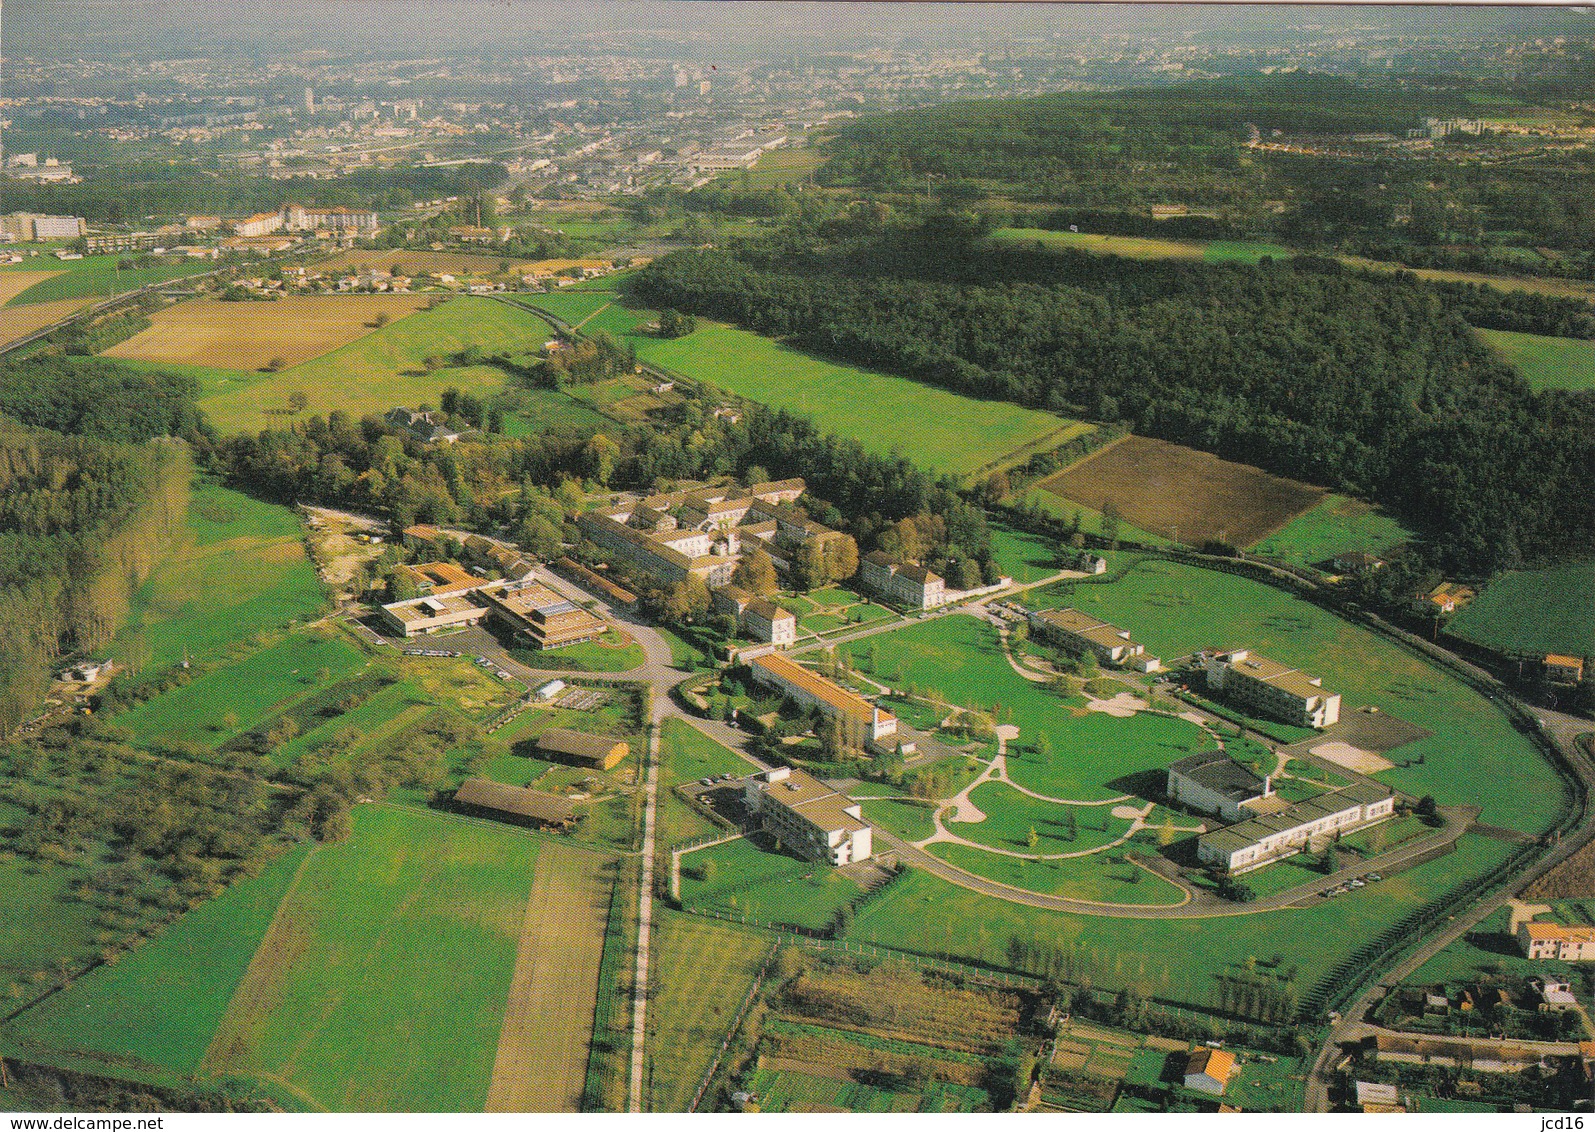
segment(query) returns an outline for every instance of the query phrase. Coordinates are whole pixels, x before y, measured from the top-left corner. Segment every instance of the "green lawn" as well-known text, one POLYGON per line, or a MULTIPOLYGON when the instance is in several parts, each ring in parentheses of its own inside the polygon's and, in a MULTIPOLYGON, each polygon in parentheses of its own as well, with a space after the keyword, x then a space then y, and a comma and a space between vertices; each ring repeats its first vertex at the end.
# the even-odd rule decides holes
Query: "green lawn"
POLYGON ((666 912, 659 918, 651 973, 657 972, 656 989, 650 1009, 651 1092, 648 1112, 683 1112, 713 1059, 761 965, 769 939, 741 927, 696 916, 666 912))
MULTIPOLYGON (((110 862, 98 856, 64 866, 40 866, 13 853, 0 854, 0 1005, 7 1013, 49 986, 59 975, 58 960, 76 964, 86 963, 96 950, 97 909, 72 893, 75 885, 88 881, 96 869, 110 862)), ((20 825, 24 813, 11 806, 0 806, 0 819, 20 825)))
POLYGON ((1111 817, 1111 806, 1084 807, 1062 806, 1030 797, 1001 782, 987 781, 971 792, 970 801, 986 815, 982 822, 944 822, 949 831, 968 840, 1010 852, 1045 854, 1072 853, 1098 848, 1123 836, 1129 828, 1129 821, 1111 817), (1036 830, 1037 838, 1034 848, 1027 843, 1030 829, 1036 830))
POLYGON ((1302 566, 1326 565, 1338 554, 1360 551, 1375 554, 1385 554, 1408 540, 1412 535, 1399 521, 1375 505, 1331 493, 1310 510, 1252 547, 1254 553, 1302 566))
POLYGON ((311 695, 329 683, 352 673, 366 662, 362 652, 341 637, 311 632, 295 634, 236 663, 227 663, 189 683, 136 706, 117 717, 117 722, 128 729, 135 739, 145 742, 188 742, 212 749, 242 733, 274 712, 311 695), (322 668, 329 670, 326 678, 318 674, 322 668))
MULTIPOLYGON (((951 474, 965 474, 1038 438, 1076 424, 1064 418, 1002 402, 978 400, 910 380, 826 361, 749 332, 700 318, 695 333, 675 340, 662 339, 639 329, 657 317, 654 311, 626 306, 616 294, 615 302, 582 327, 586 333, 604 329, 636 347, 639 358, 739 395, 812 418, 822 431, 859 440, 867 450, 886 455, 896 450, 922 467, 951 474)), ((538 297, 584 300, 580 295, 538 297)))
POLYGON ((125 254, 117 255, 89 255, 80 260, 61 261, 52 256, 41 256, 22 265, 22 269, 32 271, 62 271, 60 275, 38 282, 16 296, 6 305, 13 306, 95 296, 104 296, 131 291, 150 283, 156 283, 214 270, 215 265, 201 261, 187 260, 159 263, 152 266, 117 271, 116 263, 134 258, 125 254))
POLYGON ((1025 890, 1079 899, 1126 905, 1172 905, 1180 902, 1182 894, 1175 886, 1129 862, 1114 863, 1105 855, 1082 858, 1036 861, 1007 857, 960 845, 943 843, 932 846, 929 852, 965 871, 1025 890))
POLYGON ((427 371, 423 363, 428 356, 444 360, 472 346, 487 352, 523 353, 547 340, 551 327, 533 313, 484 297, 464 296, 402 318, 331 352, 272 374, 166 366, 194 373, 201 383, 199 406, 224 435, 282 426, 291 418, 280 413, 291 393, 302 390, 309 400, 305 414, 323 414, 340 409, 357 418, 369 413, 380 414, 397 405, 437 404, 440 391, 450 385, 472 394, 487 395, 500 391, 508 384, 506 375, 494 366, 476 365, 427 371))
MULTIPOLYGON (((1554 825, 1563 787, 1533 745, 1513 728, 1506 716, 1460 682, 1397 645, 1274 588, 1244 578, 1150 558, 1133 566, 1119 582, 1078 586, 1065 602, 1128 630, 1166 663, 1206 647, 1249 647, 1269 658, 1301 667, 1322 678, 1325 686, 1343 694, 1342 715, 1369 705, 1433 732, 1429 737, 1391 752, 1397 767, 1379 775, 1387 784, 1415 795, 1432 794, 1440 803, 1481 805, 1485 820, 1536 834, 1554 825)), ((1581 580, 1592 577, 1587 569, 1571 577, 1581 580)))
POLYGON ((1456 614, 1446 627, 1448 635, 1508 654, 1527 654, 1534 656, 1556 653, 1582 657, 1595 655, 1595 560, 1561 565, 1542 570, 1511 571, 1492 581, 1474 601, 1456 614))
POLYGON ((746 838, 690 853, 682 859, 682 903, 688 907, 705 907, 748 916, 751 921, 783 923, 814 929, 824 928, 842 906, 858 898, 863 890, 858 883, 826 864, 799 859, 784 853, 762 849, 746 838), (699 880, 690 873, 707 868, 708 875, 699 880))
POLYGON ((194 910, 115 965, 104 966, 11 1023, 9 1038, 19 1050, 35 1047, 88 1056, 101 1055, 114 1063, 154 1065, 186 1074, 195 1073, 226 1008, 308 850, 301 846, 278 859, 259 876, 234 884, 222 896, 194 910))
POLYGON ((522 663, 532 668, 544 670, 615 673, 626 672, 646 664, 646 655, 642 647, 628 636, 611 629, 601 639, 574 644, 551 650, 513 649, 512 654, 522 663))
POLYGON ((999 522, 990 523, 993 555, 1003 572, 1021 584, 1029 583, 1057 572, 1061 567, 1059 559, 1060 548, 1052 539, 1013 529, 999 522))
MULTIPOLYGON (((910 801, 880 799, 861 802, 865 819, 911 841, 921 840, 933 835, 932 809, 928 806, 916 804, 910 801)), ((877 792, 878 786, 873 783, 865 783, 855 788, 854 795, 865 798, 877 792)))
POLYGON ((559 318, 577 326, 614 301, 615 294, 605 291, 587 292, 573 291, 567 288, 557 292, 518 297, 515 301, 531 308, 545 310, 559 318))
POLYGON ((563 392, 548 389, 528 390, 515 389, 505 392, 493 402, 504 411, 504 434, 513 437, 531 436, 548 429, 597 430, 613 425, 611 419, 563 392))
POLYGON ((1477 333, 1494 352, 1512 365, 1536 389, 1581 390, 1595 388, 1595 341, 1506 331, 1480 329, 1477 333))
POLYGON ((323 589, 304 550, 300 525, 292 510, 257 500, 203 478, 193 486, 186 523, 174 547, 133 595, 128 617, 108 653, 146 669, 169 667, 187 654, 196 661, 221 651, 257 631, 281 627, 291 620, 312 617, 324 605, 323 589))
POLYGON ((277 928, 266 942, 283 950, 264 956, 229 1007, 205 1064, 211 1072, 278 1078, 312 1101, 338 1111, 480 1111, 486 1098, 539 841, 508 827, 454 820, 420 810, 367 806, 357 809, 354 834, 345 842, 316 848, 283 903, 277 928))

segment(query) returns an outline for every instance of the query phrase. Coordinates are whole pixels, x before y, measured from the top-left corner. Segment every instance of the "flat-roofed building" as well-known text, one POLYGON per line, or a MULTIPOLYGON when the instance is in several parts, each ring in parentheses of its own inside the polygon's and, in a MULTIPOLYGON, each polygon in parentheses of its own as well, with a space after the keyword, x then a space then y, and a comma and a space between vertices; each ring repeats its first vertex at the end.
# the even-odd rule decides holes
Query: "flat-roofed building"
POLYGON ((888 746, 897 733, 897 718, 860 696, 809 670, 780 654, 772 653, 755 658, 749 663, 755 680, 788 696, 804 708, 816 708, 824 715, 841 717, 859 726, 869 744, 877 748, 888 746))
POLYGON ((859 579, 861 585, 889 601, 916 609, 927 609, 939 607, 946 602, 944 579, 921 565, 902 562, 881 551, 875 551, 863 557, 859 564, 859 579))
POLYGON ((432 595, 386 604, 381 607, 382 620, 393 630, 406 637, 437 632, 443 629, 479 624, 486 615, 487 610, 482 602, 476 600, 476 591, 463 591, 438 595, 432 595))
POLYGON ((1273 795, 1269 779, 1259 777, 1220 749, 1191 754, 1168 767, 1167 792, 1171 801, 1205 813, 1213 814, 1228 822, 1239 822, 1253 815, 1248 806, 1273 795))
POLYGON ((544 651, 599 638, 608 626, 603 620, 541 583, 532 582, 514 586, 496 585, 476 591, 495 619, 512 632, 517 640, 544 651))
POLYGON ((268 235, 281 229, 283 224, 280 213, 259 213, 233 223, 233 228, 236 234, 242 237, 258 237, 268 235))
POLYGON ((761 828, 779 838, 784 845, 809 858, 840 866, 872 857, 872 827, 863 819, 861 805, 800 769, 778 767, 749 777, 744 783, 745 801, 750 812, 759 818, 761 828))
POLYGON ((1389 789, 1371 782, 1358 782, 1270 813, 1262 814, 1198 837, 1198 860, 1234 874, 1246 872, 1340 836, 1389 819, 1394 813, 1395 797, 1389 789))
POLYGON ((629 744, 608 736, 601 736, 563 728, 556 728, 542 734, 536 740, 537 749, 552 756, 555 760, 607 771, 619 764, 629 753, 629 744))
POLYGON ((1517 927, 1516 938, 1526 957, 1532 959, 1551 959, 1576 962, 1595 960, 1595 927, 1544 922, 1523 922, 1517 927))
POLYGON ((429 562, 414 564, 401 564, 395 568, 395 573, 414 585, 418 596, 435 596, 478 589, 489 583, 450 562, 429 562))
POLYGON ((570 801, 562 796, 474 777, 463 782, 454 795, 454 804, 467 812, 491 818, 544 828, 568 829, 575 824, 576 813, 570 801))
POLYGON ((1290 725, 1320 729, 1331 726, 1339 720, 1341 696, 1323 689, 1321 678, 1242 649, 1201 654, 1208 687, 1246 709, 1290 725))
POLYGON ((1074 652, 1089 653, 1103 666, 1121 667, 1144 653, 1144 646, 1134 641, 1129 632, 1071 608, 1056 610, 1044 610, 1031 613, 1029 619, 1032 630, 1041 636, 1074 652))

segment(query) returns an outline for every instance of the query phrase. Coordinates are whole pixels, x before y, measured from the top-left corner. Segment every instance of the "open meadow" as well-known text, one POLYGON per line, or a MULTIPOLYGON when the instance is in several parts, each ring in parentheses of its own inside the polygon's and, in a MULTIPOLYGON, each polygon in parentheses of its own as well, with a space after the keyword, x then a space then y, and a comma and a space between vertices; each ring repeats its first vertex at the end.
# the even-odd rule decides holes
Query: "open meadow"
POLYGON ((994 244, 1048 249, 1065 249, 1144 260, 1172 259, 1213 263, 1236 263, 1255 264, 1265 257, 1280 259, 1295 254, 1289 249, 1273 243, 1257 241, 1208 241, 1192 239, 1169 239, 1108 235, 1030 228, 1001 228, 988 237, 994 244))
POLYGON ((422 296, 386 295, 303 295, 258 302, 197 298, 178 303, 149 315, 152 326, 104 351, 106 357, 247 371, 263 369, 275 360, 283 363, 277 369, 298 365, 377 330, 389 320, 399 320, 423 308, 429 300, 422 296))
POLYGON ((1584 390, 1595 388, 1595 343, 1588 340, 1505 331, 1478 329, 1477 333, 1495 353, 1513 366, 1536 389, 1584 390))
POLYGON ((1183 446, 1132 435, 1104 448, 1040 483, 1039 488, 1101 512, 1111 505, 1133 526, 1170 535, 1191 546, 1213 539, 1245 547, 1274 532, 1317 505, 1327 494, 1322 488, 1274 476, 1254 467, 1229 461, 1183 446))
POLYGON ((1376 505, 1331 492, 1309 511, 1292 520, 1251 547, 1253 553, 1299 566, 1329 567, 1336 555, 1357 552, 1386 555, 1410 539, 1412 534, 1395 517, 1376 505))
POLYGON ((1595 655, 1595 560, 1535 570, 1510 571, 1493 580, 1475 600, 1458 612, 1445 628, 1447 635, 1511 656, 1525 655, 1538 660, 1548 653, 1585 657, 1595 655))
POLYGON ((124 253, 87 255, 75 261, 41 257, 20 269, 0 269, 0 276, 11 274, 31 274, 45 266, 50 278, 38 279, 7 301, 14 306, 49 303, 71 299, 84 303, 137 289, 148 284, 164 282, 215 270, 214 263, 187 259, 165 259, 139 267, 119 267, 133 258, 124 253))

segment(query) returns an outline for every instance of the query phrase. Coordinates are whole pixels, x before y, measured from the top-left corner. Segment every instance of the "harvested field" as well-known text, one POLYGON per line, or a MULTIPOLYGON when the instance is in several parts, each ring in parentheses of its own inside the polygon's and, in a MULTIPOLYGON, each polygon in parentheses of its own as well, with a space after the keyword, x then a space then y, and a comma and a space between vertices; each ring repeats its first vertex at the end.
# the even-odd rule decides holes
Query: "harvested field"
POLYGON ((49 302, 0 308, 0 343, 13 341, 61 320, 95 300, 88 298, 70 298, 49 302))
POLYGON ((1215 538, 1238 546, 1250 546, 1316 505, 1327 493, 1325 489, 1271 475, 1255 467, 1231 462, 1187 447, 1131 435, 1041 482, 1038 487, 1098 512, 1112 504, 1125 521, 1139 528, 1165 535, 1177 530, 1179 541, 1193 546, 1215 538))
POLYGON ((243 371, 257 371, 279 358, 289 367, 322 355, 374 331, 379 314, 395 321, 422 308, 429 300, 423 296, 383 295, 329 296, 291 296, 271 302, 224 302, 207 298, 184 302, 151 315, 152 327, 105 351, 105 356, 159 363, 197 365, 243 371))
POLYGON ((1021 1020, 1017 993, 988 989, 969 990, 929 985, 916 970, 882 965, 867 975, 840 968, 798 978, 787 988, 781 1006, 784 1015, 830 1027, 985 1056, 999 1053, 1021 1020))
POLYGON ((0 306, 4 305, 35 284, 60 274, 60 271, 0 271, 0 306))
POLYGON ((581 1108, 609 907, 610 882, 602 873, 603 857, 551 842, 540 848, 485 1106, 491 1112, 575 1112, 581 1108))
POLYGON ((528 260, 461 252, 399 249, 350 249, 316 266, 324 271, 347 268, 389 270, 398 265, 401 274, 413 276, 419 273, 485 276, 555 273, 569 267, 607 268, 609 261, 593 259, 528 260), (508 264, 508 271, 500 269, 503 264, 508 264))

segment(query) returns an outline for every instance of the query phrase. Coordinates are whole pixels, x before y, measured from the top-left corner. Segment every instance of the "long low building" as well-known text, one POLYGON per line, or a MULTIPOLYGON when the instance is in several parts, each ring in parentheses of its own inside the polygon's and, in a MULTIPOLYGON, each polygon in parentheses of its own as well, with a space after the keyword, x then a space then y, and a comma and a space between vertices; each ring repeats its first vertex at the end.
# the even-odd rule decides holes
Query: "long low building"
POLYGON ((516 640, 541 650, 554 649, 595 639, 603 635, 607 627, 603 620, 541 583, 534 582, 479 590, 479 595, 495 618, 515 635, 516 640))
POLYGON ((512 786, 486 779, 467 779, 457 790, 453 800, 455 805, 468 812, 483 816, 546 828, 568 829, 575 823, 576 815, 573 805, 565 797, 527 788, 512 786))
POLYGON ((1323 689, 1321 678, 1242 649, 1225 652, 1206 652, 1201 657, 1208 687, 1245 709, 1289 725, 1322 729, 1339 721, 1341 695, 1323 689))
POLYGON ((386 625, 404 637, 433 633, 445 629, 479 624, 487 614, 487 607, 477 599, 477 592, 473 590, 431 595, 392 603, 380 607, 382 618, 386 625))
POLYGON ((841 716, 859 725, 869 743, 877 748, 887 746, 897 733, 897 717, 860 696, 809 670, 777 652, 756 657, 750 664, 754 679, 762 685, 775 689, 805 708, 816 708, 826 716, 841 716))
POLYGON ((542 734, 536 740, 536 750, 552 756, 554 760, 609 771, 629 754, 629 745, 622 740, 563 728, 556 728, 542 734))
POLYGON ((1269 779, 1259 777, 1221 750, 1211 750, 1190 755, 1170 765, 1168 769, 1167 792, 1169 801, 1206 813, 1215 815, 1228 822, 1240 822, 1253 815, 1252 807, 1273 795, 1269 779))
POLYGON ((762 829, 781 839, 784 845, 809 858, 840 866, 872 857, 872 827, 863 819, 861 805, 800 769, 779 767, 748 777, 743 785, 747 809, 759 818, 762 829))
POLYGON ((1091 654, 1102 666, 1121 667, 1144 653, 1144 646, 1134 641, 1129 632, 1071 608, 1055 610, 1044 610, 1030 614, 1029 620, 1032 630, 1041 636, 1075 652, 1091 654))
POLYGON ((1273 813, 1260 815, 1198 837, 1198 860, 1238 875, 1331 839, 1389 819, 1394 814, 1395 798, 1390 790, 1377 784, 1360 782, 1300 802, 1273 813))

